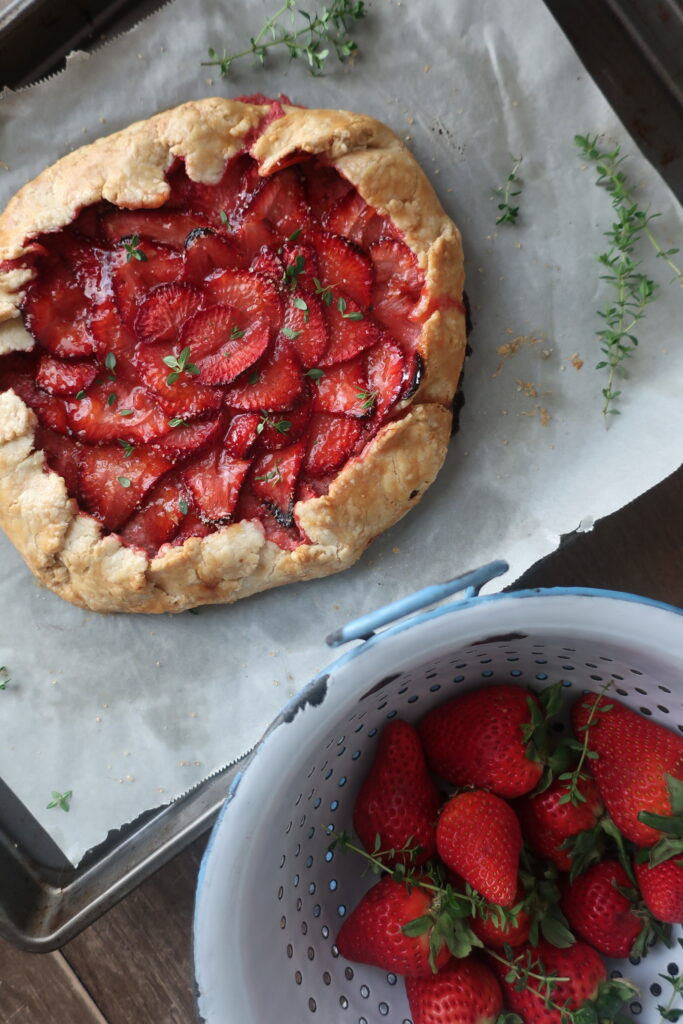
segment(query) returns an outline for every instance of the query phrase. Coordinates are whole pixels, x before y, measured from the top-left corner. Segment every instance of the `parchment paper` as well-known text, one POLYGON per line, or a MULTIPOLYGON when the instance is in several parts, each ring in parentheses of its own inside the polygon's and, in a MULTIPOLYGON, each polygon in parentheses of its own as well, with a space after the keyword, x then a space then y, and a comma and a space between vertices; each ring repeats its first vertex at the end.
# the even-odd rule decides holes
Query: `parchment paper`
POLYGON ((411 591, 499 556, 509 559, 512 571, 495 585, 503 587, 558 544, 559 537, 610 513, 671 473, 681 462, 683 352, 680 346, 681 293, 666 267, 649 262, 664 287, 640 329, 641 345, 621 402, 621 413, 606 431, 600 414, 602 378, 593 368, 598 357, 596 309, 607 299, 594 256, 611 219, 610 202, 573 150, 575 132, 599 132, 631 154, 627 168, 645 203, 662 214, 656 226, 667 242, 683 241, 679 205, 612 113, 541 0, 374 0, 357 36, 362 54, 352 67, 331 64, 328 76, 317 80, 279 54, 259 71, 240 61, 228 82, 199 65, 209 47, 239 49, 274 9, 274 0, 178 0, 93 56, 75 55, 63 74, 26 91, 3 97, 0 200, 66 151, 155 111, 198 96, 286 92, 296 103, 363 110, 387 122, 408 141, 464 235, 475 328, 464 383, 466 402, 444 471, 415 511, 375 543, 357 567, 339 576, 271 592, 238 604, 174 617, 100 616, 79 611, 39 588, 6 539, 0 540, 0 665, 6 665, 12 680, 0 695, 0 773, 76 865, 86 850, 147 808, 166 802, 251 748, 286 698, 331 659, 322 638, 341 623, 411 591), (519 225, 494 227, 497 213, 491 193, 511 168, 510 154, 523 155, 519 225), (71 810, 46 809, 52 790, 73 790, 71 810))

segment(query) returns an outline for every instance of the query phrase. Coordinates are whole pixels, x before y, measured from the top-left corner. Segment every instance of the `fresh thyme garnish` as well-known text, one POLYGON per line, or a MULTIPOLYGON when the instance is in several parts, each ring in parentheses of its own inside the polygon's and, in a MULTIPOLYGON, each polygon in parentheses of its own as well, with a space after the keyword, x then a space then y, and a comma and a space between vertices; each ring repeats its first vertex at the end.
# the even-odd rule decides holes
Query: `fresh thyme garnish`
POLYGON ((73 795, 71 790, 62 793, 52 790, 52 801, 47 805, 47 809, 58 807, 64 811, 68 812, 70 809, 70 801, 73 795))
POLYGON ((356 396, 362 403, 363 410, 372 410, 377 400, 377 390, 369 391, 364 389, 357 392, 356 396))
POLYGON ((567 792, 560 797, 558 801, 560 805, 570 803, 576 807, 586 802, 586 798, 580 790, 580 783, 591 778, 588 774, 582 770, 586 759, 597 759, 598 754, 588 748, 590 730, 596 723, 597 712, 604 713, 610 711, 614 705, 610 703, 601 704, 600 700, 606 691, 612 684, 613 680, 609 680, 601 689, 597 699, 593 702, 585 725, 579 727, 578 731, 584 733, 581 741, 569 740, 566 744, 571 749, 579 753, 579 762, 572 771, 562 773, 557 777, 567 784, 567 792))
MULTIPOLYGON (((683 1018, 683 1009, 679 1008, 674 1008, 674 1005, 683 994, 683 974, 675 973, 672 972, 667 974, 658 974, 660 978, 671 986, 671 992, 666 1004, 657 1006, 657 1010, 661 1016, 659 1024, 663 1022, 671 1022, 671 1024, 675 1024, 683 1018)), ((683 949, 683 941, 679 937, 678 942, 679 946, 683 949)))
POLYGON ((522 160, 521 156, 517 158, 511 156, 510 158, 513 162, 513 166, 508 176, 504 185, 494 190, 494 195, 498 196, 501 201, 498 203, 497 208, 501 212, 495 223, 498 224, 507 223, 516 224, 519 211, 519 206, 515 207, 511 205, 510 200, 515 197, 521 194, 521 182, 517 176, 517 172, 522 160), (519 186, 516 191, 512 191, 514 186, 519 186))
POLYGON ((274 468, 264 474, 255 476, 254 479, 258 481, 268 482, 275 481, 281 482, 282 478, 280 470, 281 460, 276 460, 274 468))
POLYGON ((139 248, 140 244, 139 235, 135 234, 128 239, 122 239, 121 242, 126 252, 126 262, 130 262, 133 258, 138 261, 147 262, 147 255, 139 248))
POLYGON ((170 428, 175 428, 186 425, 184 420, 180 417, 173 417, 167 421, 170 428))
POLYGON ((230 336, 230 340, 234 340, 241 339, 246 333, 246 329, 239 329, 235 324, 231 330, 230 336))
POLYGON ((119 444, 123 447, 124 451, 124 458, 129 458, 134 450, 134 445, 125 440, 121 439, 117 439, 119 444))
POLYGON ((258 371, 254 371, 249 375, 248 382, 250 385, 254 385, 259 382, 260 376, 258 371))
POLYGON ((180 498, 178 502, 178 508, 182 515, 186 515, 188 512, 188 506, 187 502, 184 498, 180 498))
POLYGON ((291 340, 294 340, 300 336, 301 331, 297 331, 289 327, 286 326, 281 329, 282 334, 287 338, 291 340))
POLYGON ((80 400, 83 399, 86 395, 86 391, 82 389, 83 390, 78 391, 75 397, 80 400))
POLYGON ((322 301, 328 306, 332 303, 333 297, 333 293, 331 288, 324 287, 321 283, 320 280, 314 277, 313 282, 316 290, 316 294, 320 295, 322 301))
POLYGON ((323 369, 317 368, 311 368, 305 372, 304 376, 306 376, 316 381, 320 379, 326 375, 323 369))
POLYGON ((307 323, 309 319, 309 308, 305 300, 297 295, 293 297, 292 302, 293 305, 304 313, 304 323, 307 323))
POLYGON ((270 419, 270 414, 266 412, 262 412, 260 421, 256 428, 256 433, 261 434, 265 428, 265 427, 269 425, 278 432, 282 434, 287 433, 290 429, 292 425, 291 422, 281 418, 277 421, 270 419))
POLYGON ((107 401, 107 405, 112 407, 115 403, 117 399, 116 393, 112 392, 108 394, 107 401))
POLYGON ((165 365, 172 369, 172 373, 168 375, 166 382, 167 386, 172 386, 184 372, 193 375, 198 375, 200 372, 199 368, 193 363, 189 361, 191 352, 189 346, 183 348, 178 357, 171 355, 163 357, 163 361, 165 365))
POLYGON ((109 380, 115 380, 116 376, 115 372, 116 360, 116 355, 112 352, 108 352, 105 357, 104 364, 105 362, 105 366, 109 371, 109 380))
POLYGON ((223 77, 229 74, 233 61, 246 56, 253 55, 255 65, 264 65, 268 48, 283 46, 287 49, 290 61, 302 59, 308 64, 311 75, 320 75, 332 49, 341 63, 358 50, 357 44, 348 36, 349 28, 347 21, 361 20, 365 15, 363 0, 333 0, 329 5, 312 14, 297 8, 297 0, 285 0, 284 4, 266 22, 258 34, 250 39, 250 47, 229 55, 225 49, 221 55, 213 48, 208 49, 209 61, 202 62, 202 66, 218 66, 223 77), (289 30, 278 25, 279 18, 291 11, 289 30), (304 23, 297 23, 297 15, 304 19, 304 23))
POLYGON ((121 409, 123 410, 119 410, 119 415, 125 417, 129 417, 135 414, 133 409, 121 409))
POLYGON ((305 270, 305 259, 303 255, 299 253, 295 258, 294 262, 286 266, 283 275, 283 282, 289 285, 292 290, 297 286, 298 276, 305 270))
POLYGON ((4 666, 0 666, 0 690, 6 690, 7 685, 10 681, 10 679, 7 668, 4 666))
POLYGON ((219 212, 219 216, 220 220, 223 225, 227 225, 229 220, 228 216, 225 210, 221 209, 219 212))
POLYGON ((598 260, 609 272, 601 278, 612 285, 616 294, 614 301, 597 313, 606 324, 596 335, 602 341, 601 350, 605 358, 596 365, 596 369, 608 369, 607 385, 602 390, 604 416, 617 415, 620 411, 611 406, 621 397, 622 391, 615 388, 616 378, 624 378, 628 375, 622 363, 633 355, 639 341, 633 333, 634 326, 644 317, 646 306, 655 298, 658 285, 639 269, 641 261, 635 257, 636 248, 644 236, 654 248, 657 257, 665 261, 674 273, 676 279, 683 286, 683 272, 671 258, 680 250, 674 248, 664 249, 649 225, 657 215, 641 209, 632 196, 626 174, 620 167, 625 159, 619 147, 609 152, 602 152, 597 145, 597 136, 577 135, 574 140, 583 158, 595 164, 598 176, 595 183, 610 194, 616 218, 606 236, 610 243, 608 251, 598 255, 598 260))
POLYGON ((288 241, 293 242, 297 240, 301 234, 303 228, 298 228, 288 237, 288 241))
POLYGON ((124 476, 121 476, 117 478, 120 485, 126 489, 130 487, 131 483, 130 479, 124 476))

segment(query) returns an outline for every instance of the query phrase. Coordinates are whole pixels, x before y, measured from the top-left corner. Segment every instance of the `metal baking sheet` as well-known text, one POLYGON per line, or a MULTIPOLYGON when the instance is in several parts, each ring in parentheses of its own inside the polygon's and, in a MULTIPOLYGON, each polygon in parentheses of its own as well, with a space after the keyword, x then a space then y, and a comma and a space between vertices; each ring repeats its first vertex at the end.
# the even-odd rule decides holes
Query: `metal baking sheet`
MULTIPOLYGON (((15 796, 0 784, 0 870, 5 881, 0 896, 0 935, 27 950, 44 951, 61 946, 210 825, 227 789, 234 768, 219 773, 170 806, 147 814, 134 823, 109 835, 75 870, 15 796)), ((680 95, 683 10, 678 0, 582 0, 545 0, 586 65, 646 154, 678 194, 683 197, 683 158, 680 147, 683 106, 680 95)), ((134 4, 124 0, 83 4, 75 22, 72 5, 55 0, 14 0, 0 12, 0 68, 7 84, 17 87, 57 70, 65 54, 75 47, 90 47, 126 28, 160 4, 153 2, 134 4)))

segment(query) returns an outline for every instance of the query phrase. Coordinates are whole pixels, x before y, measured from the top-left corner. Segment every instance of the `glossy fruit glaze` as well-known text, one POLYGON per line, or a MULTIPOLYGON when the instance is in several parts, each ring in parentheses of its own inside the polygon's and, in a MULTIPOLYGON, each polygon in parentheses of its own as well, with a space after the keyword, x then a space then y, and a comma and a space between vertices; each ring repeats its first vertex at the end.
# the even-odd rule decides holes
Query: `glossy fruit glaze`
POLYGON ((13 389, 39 417, 36 447, 45 450, 48 469, 60 474, 79 507, 128 544, 154 556, 161 546, 204 536, 226 524, 246 519, 260 521, 267 537, 287 550, 307 541, 293 513, 297 500, 322 495, 347 461, 355 457, 418 385, 422 364, 416 348, 422 324, 416 311, 425 279, 414 256, 390 222, 376 213, 337 171, 311 158, 264 178, 246 151, 229 160, 221 181, 212 187, 190 181, 180 160, 169 170, 170 197, 160 209, 127 211, 105 203, 83 209, 70 227, 35 238, 30 262, 36 273, 22 304, 23 321, 36 342, 33 351, 0 358, 0 390, 13 389))

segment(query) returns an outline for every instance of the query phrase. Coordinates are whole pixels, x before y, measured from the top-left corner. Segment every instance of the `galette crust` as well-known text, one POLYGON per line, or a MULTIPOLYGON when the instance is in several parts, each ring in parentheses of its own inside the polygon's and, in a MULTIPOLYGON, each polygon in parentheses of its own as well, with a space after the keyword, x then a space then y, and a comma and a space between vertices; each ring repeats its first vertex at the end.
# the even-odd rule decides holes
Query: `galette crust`
MULTIPOLYGON (((354 185, 365 200, 399 227, 427 277, 421 305, 425 317, 419 347, 426 369, 418 391, 402 404, 401 416, 385 424, 360 455, 347 462, 324 496, 296 503, 294 517, 310 542, 287 552, 265 538, 261 525, 254 521, 242 521, 176 547, 165 545, 154 559, 104 533, 97 520, 79 511, 62 478, 45 468, 44 452, 33 450, 36 416, 12 390, 0 395, 0 524, 41 583, 72 603, 93 610, 155 613, 184 610, 201 604, 227 603, 282 584, 328 575, 353 565, 372 539, 407 513, 434 479, 445 458, 451 427, 451 406, 465 353, 465 325, 461 302, 464 277, 460 234, 443 210, 424 173, 396 135, 375 119, 355 113, 285 107, 285 116, 270 123, 251 149, 263 175, 276 171, 294 153, 316 154, 331 163, 354 185)), ((255 130, 268 107, 217 98, 186 103, 68 154, 22 188, 0 216, 0 263, 30 253, 32 237, 69 225, 82 207, 104 200, 131 209, 162 206, 170 191, 164 175, 176 158, 183 157, 191 179, 211 184, 220 180, 226 161, 244 147, 246 137, 255 130)), ((20 306, 30 270, 0 270, 0 353, 33 348, 33 339, 21 324, 20 306)))

